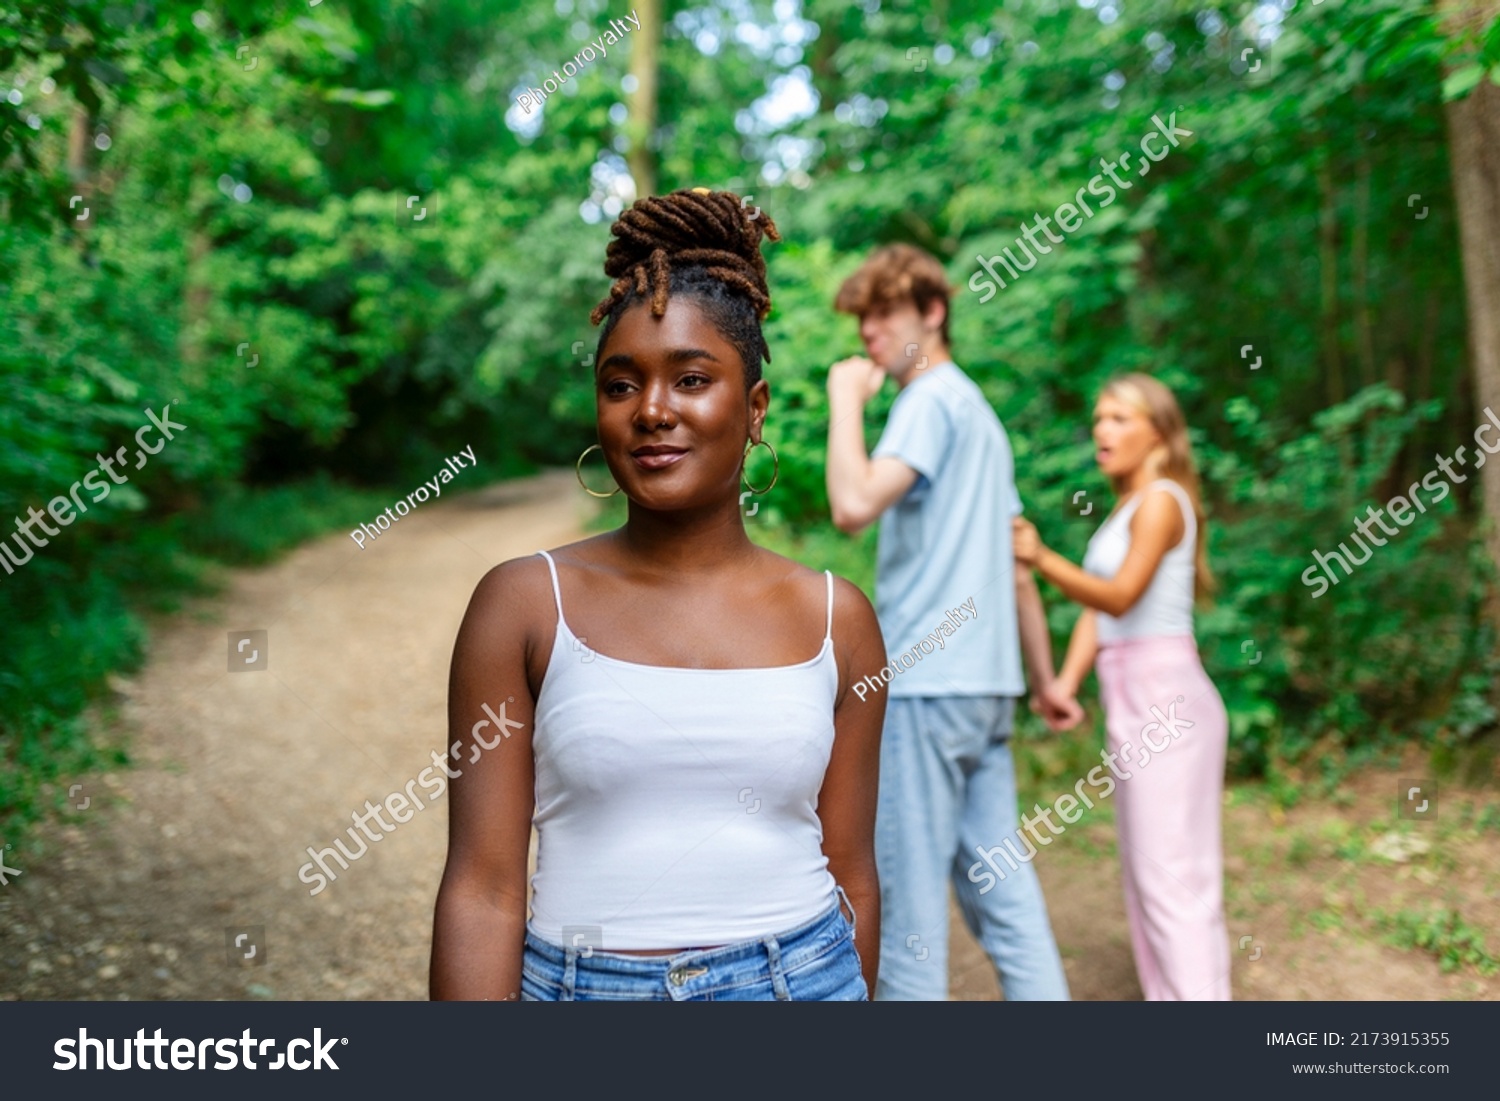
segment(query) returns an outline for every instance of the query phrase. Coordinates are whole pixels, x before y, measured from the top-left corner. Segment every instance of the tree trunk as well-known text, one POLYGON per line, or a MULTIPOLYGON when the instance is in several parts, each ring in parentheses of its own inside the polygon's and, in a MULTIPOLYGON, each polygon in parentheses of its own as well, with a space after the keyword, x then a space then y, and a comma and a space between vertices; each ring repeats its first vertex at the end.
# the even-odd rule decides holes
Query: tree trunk
MULTIPOLYGON (((824 126, 830 127, 833 133, 838 133, 838 129, 832 127, 832 117, 837 105, 845 99, 845 82, 835 62, 835 55, 843 43, 838 35, 840 16, 831 10, 825 18, 818 20, 819 34, 812 47, 809 62, 813 77, 812 82, 818 98, 818 113, 824 126)), ((837 141, 826 141, 823 157, 824 170, 831 174, 842 173, 848 164, 843 149, 837 141)), ((808 14, 808 18, 816 18, 816 14, 808 14)))
POLYGON ((180 362, 191 376, 206 361, 205 336, 213 300, 213 287, 207 274, 207 266, 213 250, 213 242, 207 231, 196 218, 186 231, 187 256, 184 271, 181 323, 178 336, 178 350, 180 362))
POLYGON ((1341 403, 1347 397, 1340 355, 1338 285, 1338 251, 1339 231, 1336 188, 1329 154, 1324 153, 1318 168, 1318 180, 1320 197, 1319 246, 1320 272, 1320 328, 1323 364, 1326 374, 1327 394, 1330 405, 1341 403))
POLYGON ((207 181, 212 168, 195 159, 183 180, 182 229, 184 250, 177 350, 182 376, 197 381, 206 369, 208 333, 215 292, 210 271, 214 241, 206 225, 209 216, 203 196, 212 192, 207 181))
POLYGON ((70 180, 76 185, 85 183, 92 172, 92 134, 95 122, 89 110, 82 105, 75 105, 70 122, 67 157, 67 167, 70 180))
POLYGON ((1425 402, 1432 396, 1433 388, 1432 383, 1436 354, 1438 335, 1440 331, 1442 299, 1435 288, 1428 288, 1427 297, 1417 361, 1418 371, 1413 393, 1413 403, 1425 402))
POLYGON ((1377 378, 1376 356, 1369 288, 1369 231, 1372 169, 1367 146, 1360 144, 1359 149, 1357 186, 1355 192, 1356 209, 1351 242, 1351 273, 1353 285, 1357 346, 1362 387, 1374 384, 1377 378))
MULTIPOLYGON (((1487 407, 1500 416, 1500 89, 1486 77, 1467 95, 1446 105, 1450 155, 1466 293, 1469 352, 1472 364, 1477 419, 1484 418, 1487 407)), ((1453 38, 1468 30, 1484 30, 1500 13, 1500 0, 1441 0, 1447 33, 1453 38)), ((1486 524, 1486 547, 1496 569, 1500 571, 1500 461, 1491 461, 1480 472, 1486 524)), ((1492 591, 1488 610, 1493 623, 1500 625, 1500 593, 1492 591)))
POLYGON ((87 258, 89 248, 87 234, 96 222, 98 215, 92 208, 96 205, 95 197, 93 133, 96 119, 84 105, 75 105, 71 116, 67 146, 67 172, 72 188, 68 198, 68 211, 64 216, 76 235, 74 239, 80 254, 87 258))
POLYGON ((628 141, 627 162, 635 185, 638 198, 656 194, 658 187, 658 158, 654 144, 657 127, 659 62, 662 27, 662 0, 636 0, 632 14, 639 20, 640 28, 632 33, 630 71, 636 83, 627 103, 628 115, 626 134, 628 141))

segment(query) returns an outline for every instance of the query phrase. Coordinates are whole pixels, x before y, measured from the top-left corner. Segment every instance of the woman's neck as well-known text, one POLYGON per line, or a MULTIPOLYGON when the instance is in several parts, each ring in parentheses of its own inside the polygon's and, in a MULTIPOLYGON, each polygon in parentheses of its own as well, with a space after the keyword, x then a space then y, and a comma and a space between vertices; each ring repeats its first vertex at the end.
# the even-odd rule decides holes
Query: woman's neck
POLYGON ((707 572, 750 557, 758 550, 746 533, 737 500, 727 504, 689 511, 657 512, 630 505, 627 523, 616 532, 616 546, 623 555, 635 561, 649 563, 652 571, 676 575, 707 572))
POLYGON ((1143 463, 1133 471, 1124 477, 1121 484, 1122 497, 1137 493, 1148 485, 1162 477, 1160 472, 1143 463))

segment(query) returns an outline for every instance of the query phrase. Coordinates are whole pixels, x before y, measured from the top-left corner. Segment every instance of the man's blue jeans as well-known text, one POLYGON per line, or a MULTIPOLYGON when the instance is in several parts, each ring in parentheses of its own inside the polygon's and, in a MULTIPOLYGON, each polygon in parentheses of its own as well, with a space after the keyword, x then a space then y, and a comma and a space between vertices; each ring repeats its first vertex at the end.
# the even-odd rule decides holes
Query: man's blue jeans
POLYGON ((945 1000, 948 990, 949 879, 953 882, 964 919, 995 965, 1007 1000, 1069 1000, 1067 984, 1035 868, 1027 862, 981 894, 981 884, 968 879, 968 869, 980 859, 975 846, 991 849, 1018 830, 1016 785, 1009 743, 1016 700, 1000 696, 889 698, 882 740, 876 833, 876 852, 882 899, 882 944, 875 1000, 945 1000))

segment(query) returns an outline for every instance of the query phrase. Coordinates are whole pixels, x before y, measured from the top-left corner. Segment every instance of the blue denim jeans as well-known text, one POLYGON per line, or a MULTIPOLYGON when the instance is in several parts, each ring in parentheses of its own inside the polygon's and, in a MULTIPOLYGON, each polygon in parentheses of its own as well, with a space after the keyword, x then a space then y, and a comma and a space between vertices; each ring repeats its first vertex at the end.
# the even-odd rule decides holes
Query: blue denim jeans
POLYGON ((807 1001, 868 1001, 868 993, 854 941, 854 919, 845 917, 842 906, 855 913, 841 887, 834 905, 820 917, 783 933, 715 948, 658 956, 633 956, 596 949, 556 946, 527 931, 522 958, 522 1001, 681 1001, 758 1000, 807 1001))
POLYGON ((876 854, 882 901, 882 944, 875 1000, 945 1000, 948 993, 949 880, 953 883, 964 920, 994 963, 1007 1000, 1068 1000, 1069 992, 1035 868, 1027 862, 998 882, 990 875, 984 893, 967 872, 980 859, 975 846, 994 847, 1018 829, 1017 798, 1009 741, 1016 702, 1011 697, 890 698, 882 738, 876 834, 876 854))

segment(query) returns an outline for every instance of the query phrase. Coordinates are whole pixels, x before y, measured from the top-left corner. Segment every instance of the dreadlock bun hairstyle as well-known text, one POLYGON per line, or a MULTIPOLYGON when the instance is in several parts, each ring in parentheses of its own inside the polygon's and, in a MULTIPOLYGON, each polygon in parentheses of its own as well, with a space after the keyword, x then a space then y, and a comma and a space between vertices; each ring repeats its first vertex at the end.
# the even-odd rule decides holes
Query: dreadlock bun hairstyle
POLYGON ((761 359, 770 362, 771 356, 760 326, 771 306, 760 242, 763 236, 778 241, 782 239, 772 219, 757 208, 750 214, 738 194, 697 187, 639 199, 613 223, 603 271, 615 280, 607 297, 590 314, 591 324, 605 323, 599 339, 599 352, 622 315, 633 306, 648 301, 654 317, 664 316, 669 294, 691 297, 742 358, 747 390, 761 379, 761 359))

